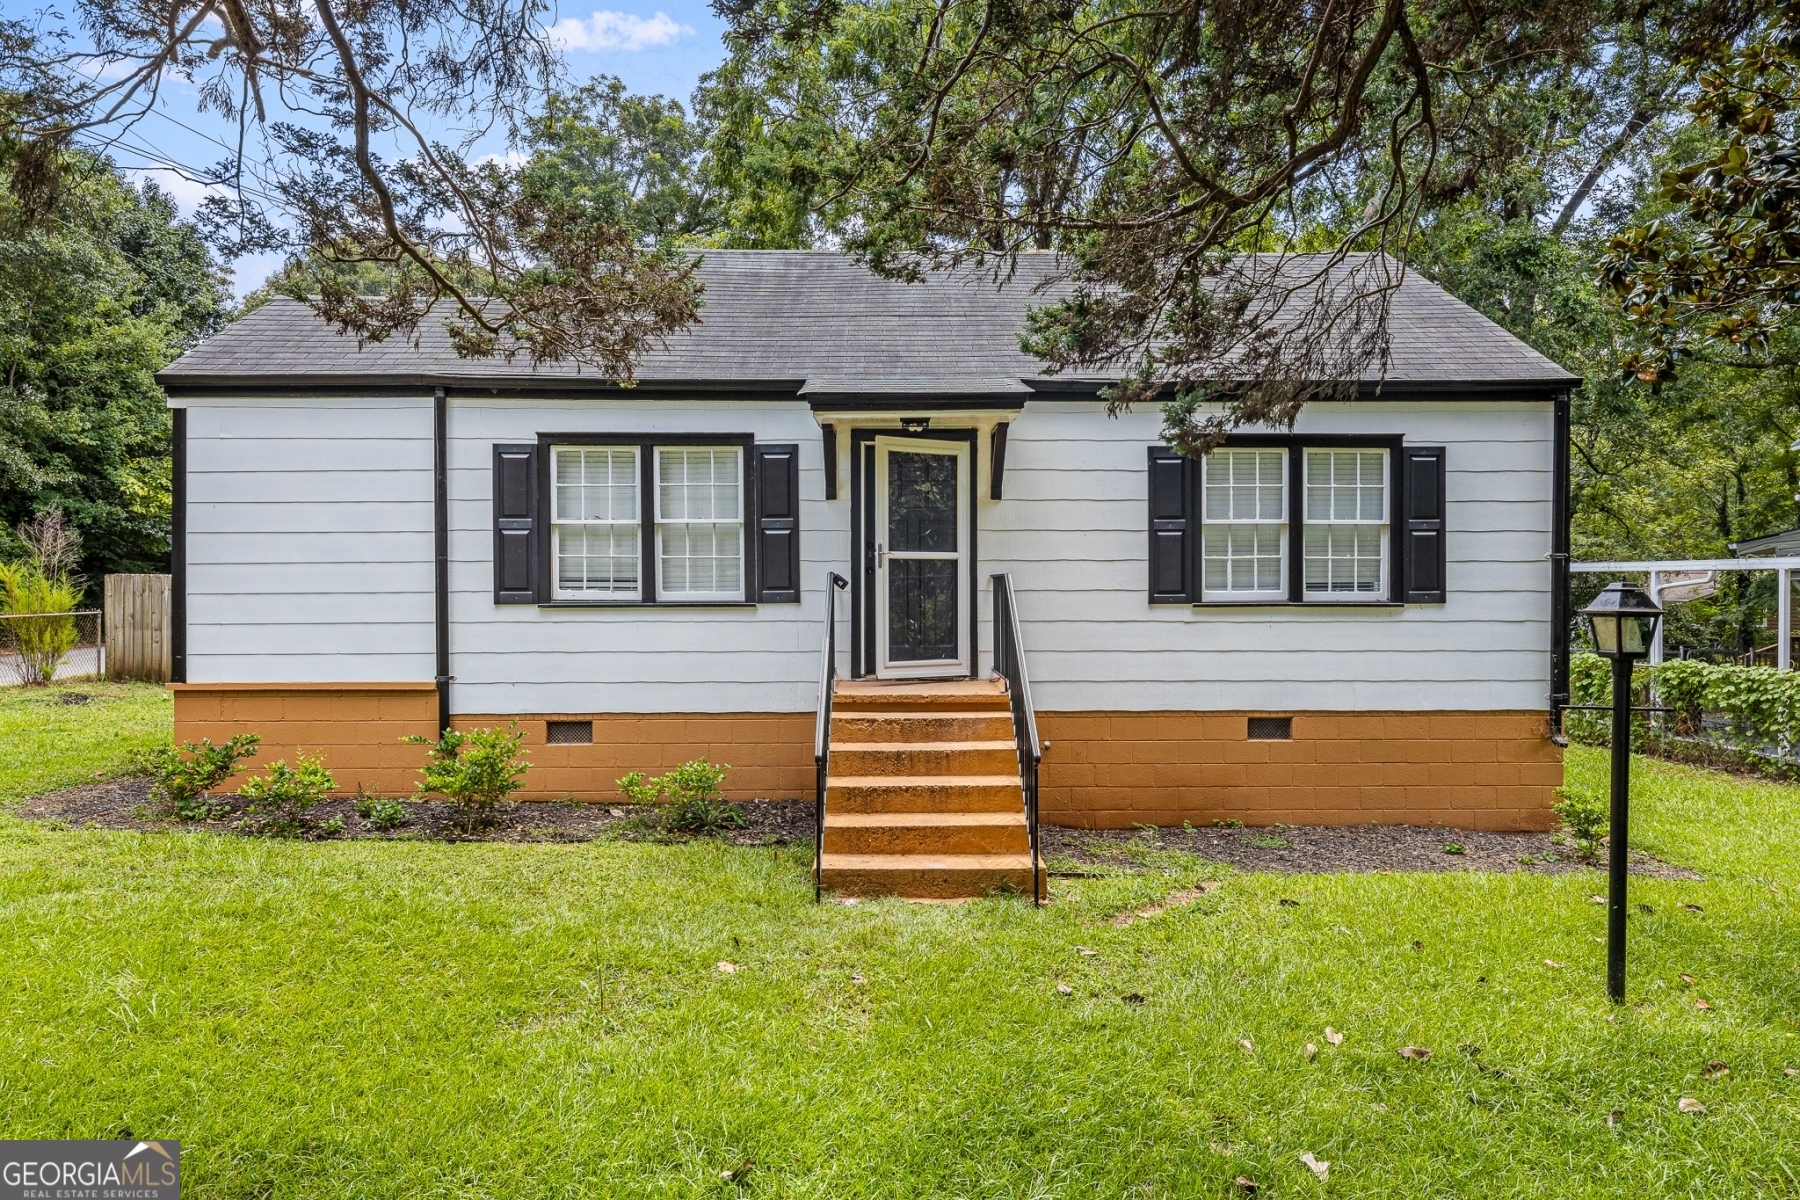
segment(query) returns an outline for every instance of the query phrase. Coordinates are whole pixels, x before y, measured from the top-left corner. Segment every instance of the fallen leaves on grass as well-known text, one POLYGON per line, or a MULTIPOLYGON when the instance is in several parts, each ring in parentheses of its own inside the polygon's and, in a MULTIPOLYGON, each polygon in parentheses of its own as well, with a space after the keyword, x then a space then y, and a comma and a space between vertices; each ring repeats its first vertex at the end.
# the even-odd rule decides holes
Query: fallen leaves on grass
POLYGON ((1324 1031, 1324 1036, 1327 1042, 1334 1046, 1341 1045, 1344 1039, 1343 1034, 1328 1026, 1324 1031))
POLYGON ((1248 1038, 1243 1038, 1238 1041, 1239 1048, 1247 1055, 1254 1056, 1256 1049, 1252 1040, 1248 1038))
POLYGON ((1590 902, 1600 905, 1604 905, 1608 902, 1605 896, 1598 894, 1591 894, 1588 898, 1590 902))
POLYGON ((1191 888, 1181 890, 1139 909, 1119 913, 1112 918, 1112 924, 1117 927, 1125 927, 1139 920, 1151 918, 1171 909, 1186 905, 1220 888, 1221 884, 1217 881, 1204 881, 1191 888))
POLYGON ((1677 1105, 1678 1111, 1685 1114, 1705 1114, 1706 1106, 1694 1097, 1681 1097, 1677 1105))
POLYGON ((866 983, 865 977, 859 973, 853 973, 851 980, 852 985, 862 985, 866 983))
POLYGON ((1303 1056, 1307 1061, 1311 1061, 1316 1058, 1318 1051, 1317 1045, 1309 1042, 1305 1046, 1303 1052, 1303 1056))
POLYGON ((746 1157, 737 1167, 721 1172, 721 1178, 728 1182, 742 1182, 747 1176, 754 1166, 754 1160, 746 1157))
POLYGON ((1624 1109, 1614 1108, 1608 1115, 1606 1123, 1609 1128, 1616 1128, 1621 1124, 1624 1118, 1624 1109))
POLYGON ((1783 1067, 1783 1074, 1789 1077, 1800 1077, 1800 1068, 1788 1067, 1783 1067))
POLYGON ((1279 899, 1278 904, 1283 907, 1298 907, 1300 903, 1298 900, 1283 897, 1279 899))
POLYGON ((1302 1153, 1299 1157, 1301 1162, 1306 1165, 1321 1182, 1327 1181, 1330 1165, 1328 1161, 1318 1160, 1310 1151, 1302 1153))
POLYGON ((1694 1002, 1695 1009, 1699 1011, 1711 1011, 1713 1007, 1706 999, 1696 999, 1694 1002))
POLYGON ((1685 910, 1696 913, 1704 913, 1703 907, 1692 902, 1683 904, 1685 910))
POLYGON ((1689 974, 1683 973, 1678 976, 1678 977, 1683 983, 1692 984, 1696 982, 1695 977, 1689 974))
POLYGON ((1260 1185, 1244 1176, 1239 1175, 1234 1181, 1235 1185, 1247 1194, 1255 1194, 1259 1189, 1260 1185))
POLYGON ((1145 1003, 1145 998, 1142 994, 1135 992, 1131 992, 1121 996, 1121 1000, 1127 1004, 1138 1005, 1145 1003))
POLYGON ((1719 1060, 1710 1060, 1701 1074, 1708 1080, 1721 1078, 1730 1074, 1730 1066, 1719 1060))
POLYGON ((721 960, 716 964, 716 968, 719 972, 727 975, 736 973, 738 969, 736 965, 728 961, 721 960))
POLYGON ((1073 994, 1073 990, 1071 986, 1064 983, 1057 983, 1056 990, 1060 995, 1069 996, 1073 994))
POLYGON ((1397 1054, 1404 1059, 1421 1062, 1428 1061, 1432 1056, 1433 1052, 1427 1048, 1415 1046, 1406 1046, 1398 1049, 1397 1054))
POLYGON ((1560 969, 1563 964, 1547 958, 1543 961, 1545 968, 1556 969, 1560 969))
POLYGON ((1085 957, 1093 957, 1098 955, 1098 951, 1084 946, 1076 946, 1075 949, 1078 955, 1085 957))

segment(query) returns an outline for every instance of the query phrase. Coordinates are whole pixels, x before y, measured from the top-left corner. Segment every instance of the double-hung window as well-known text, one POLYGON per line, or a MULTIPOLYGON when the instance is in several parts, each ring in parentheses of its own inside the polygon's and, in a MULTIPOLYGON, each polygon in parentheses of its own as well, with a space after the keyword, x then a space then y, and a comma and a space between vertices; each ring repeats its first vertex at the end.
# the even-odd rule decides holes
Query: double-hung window
POLYGON ((1398 436, 1244 435, 1202 457, 1188 458, 1162 446, 1149 448, 1149 598, 1152 603, 1247 604, 1446 603, 1446 484, 1444 447, 1412 446, 1398 436))
POLYGON ((745 600, 745 454, 743 445, 637 445, 558 445, 550 447, 552 469, 550 537, 553 599, 561 601, 608 601, 739 602, 745 600), (645 488, 645 461, 651 463, 651 486, 645 488), (654 557, 645 560, 646 529, 654 557))
POLYGON ((744 591, 743 452, 739 446, 706 446, 698 447, 657 447, 656 525, 657 529, 659 597, 674 600, 743 600, 744 591))
POLYGON ((1287 536, 1286 455, 1282 449, 1217 449, 1203 461, 1202 595, 1240 599, 1278 599, 1286 597, 1285 547, 1287 536))
POLYGON ((1307 599, 1382 599, 1386 597, 1388 529, 1388 453, 1381 449, 1331 449, 1305 448, 1304 588, 1307 599))
POLYGON ((641 593, 641 524, 639 447, 561 446, 553 448, 551 551, 554 598, 560 599, 637 600, 641 593))

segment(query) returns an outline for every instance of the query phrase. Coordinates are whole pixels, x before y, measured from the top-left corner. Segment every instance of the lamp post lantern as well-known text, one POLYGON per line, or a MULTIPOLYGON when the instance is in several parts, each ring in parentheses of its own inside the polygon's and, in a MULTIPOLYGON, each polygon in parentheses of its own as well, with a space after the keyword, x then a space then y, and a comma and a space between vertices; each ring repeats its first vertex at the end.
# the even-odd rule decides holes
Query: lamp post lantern
POLYGON ((1610 798, 1607 984, 1610 999, 1622 1003, 1625 997, 1625 959, 1631 693, 1631 679, 1634 662, 1648 654, 1662 610, 1641 589, 1627 582, 1613 582, 1582 612, 1589 622, 1598 654, 1612 660, 1611 794, 1610 798))

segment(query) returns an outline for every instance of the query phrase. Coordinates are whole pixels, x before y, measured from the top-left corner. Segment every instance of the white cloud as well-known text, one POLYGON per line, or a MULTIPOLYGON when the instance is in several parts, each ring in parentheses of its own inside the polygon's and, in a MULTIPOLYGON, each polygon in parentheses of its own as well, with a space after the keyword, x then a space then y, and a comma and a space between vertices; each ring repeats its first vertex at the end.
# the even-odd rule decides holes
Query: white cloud
POLYGON ((192 217, 202 200, 209 195, 229 196, 229 190, 218 185, 201 182, 192 178, 189 173, 171 165, 160 165, 151 167, 128 169, 124 173, 138 185, 151 180, 173 199, 182 215, 192 217))
POLYGON ((556 23, 549 31, 550 38, 565 49, 580 51, 597 51, 612 50, 637 51, 656 46, 668 45, 683 36, 694 34, 694 29, 677 22, 660 10, 648 18, 610 10, 599 10, 586 19, 566 18, 556 23))

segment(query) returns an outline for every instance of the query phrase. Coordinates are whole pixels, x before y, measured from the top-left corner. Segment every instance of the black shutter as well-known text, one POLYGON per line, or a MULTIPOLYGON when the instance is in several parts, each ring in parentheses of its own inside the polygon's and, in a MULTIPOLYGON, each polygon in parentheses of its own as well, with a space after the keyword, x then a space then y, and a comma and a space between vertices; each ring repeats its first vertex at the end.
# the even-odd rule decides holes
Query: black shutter
POLYGON ((800 601, 800 558, 798 445, 755 445, 754 450, 757 511, 755 515, 759 585, 755 599, 765 603, 791 603, 800 601))
POLYGON ((1192 462, 1185 457, 1163 447, 1150 447, 1149 452, 1148 485, 1149 513, 1149 598, 1152 603, 1191 603, 1189 583, 1192 552, 1192 462))
POLYGON ((536 585, 539 538, 543 535, 538 518, 540 448, 534 444, 497 444, 493 447, 494 597, 495 604, 531 604, 539 602, 536 585))
POLYGON ((1406 447, 1402 449, 1404 472, 1401 497, 1404 510, 1402 565, 1405 603, 1445 603, 1447 599, 1446 554, 1445 448, 1441 447, 1406 447))

